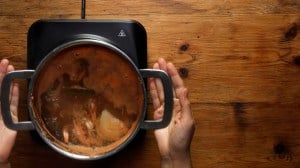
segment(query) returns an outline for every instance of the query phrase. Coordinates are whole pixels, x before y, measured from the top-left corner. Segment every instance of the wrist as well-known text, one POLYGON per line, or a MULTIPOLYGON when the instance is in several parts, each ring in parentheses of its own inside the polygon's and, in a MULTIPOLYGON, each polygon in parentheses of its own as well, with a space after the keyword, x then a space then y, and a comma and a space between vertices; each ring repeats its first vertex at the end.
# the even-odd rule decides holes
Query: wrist
POLYGON ((192 166, 191 156, 189 151, 185 151, 187 152, 176 152, 176 154, 175 155, 167 156, 161 156, 161 168, 191 168, 192 166))
POLYGON ((173 168, 190 168, 192 167, 192 163, 190 153, 185 153, 187 154, 183 154, 179 156, 173 158, 172 161, 173 166, 174 164, 173 168))
POLYGON ((172 156, 172 162, 174 166, 172 167, 175 168, 179 167, 182 168, 191 168, 192 166, 192 162, 191 158, 190 151, 185 151, 187 152, 177 153, 175 154, 177 155, 172 156))
POLYGON ((168 156, 161 156, 161 168, 172 168, 173 166, 172 159, 168 156))

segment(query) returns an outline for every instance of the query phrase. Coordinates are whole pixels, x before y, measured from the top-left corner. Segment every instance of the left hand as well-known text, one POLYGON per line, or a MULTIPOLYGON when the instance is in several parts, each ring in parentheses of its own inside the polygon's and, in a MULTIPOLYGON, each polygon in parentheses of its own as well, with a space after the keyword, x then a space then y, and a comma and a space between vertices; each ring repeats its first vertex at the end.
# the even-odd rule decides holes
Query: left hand
MULTIPOLYGON (((17 132, 13 130, 8 129, 5 125, 2 118, 2 114, 0 110, 0 165, 3 164, 3 165, 7 163, 11 151, 14 145, 17 132)), ((14 121, 17 121, 17 111, 19 96, 19 88, 17 84, 13 84, 11 88, 10 97, 10 108, 13 118, 14 121)), ((2 81, 5 75, 9 72, 14 70, 14 66, 10 65, 8 60, 7 59, 3 59, 0 63, 0 86, 1 88, 2 81)))

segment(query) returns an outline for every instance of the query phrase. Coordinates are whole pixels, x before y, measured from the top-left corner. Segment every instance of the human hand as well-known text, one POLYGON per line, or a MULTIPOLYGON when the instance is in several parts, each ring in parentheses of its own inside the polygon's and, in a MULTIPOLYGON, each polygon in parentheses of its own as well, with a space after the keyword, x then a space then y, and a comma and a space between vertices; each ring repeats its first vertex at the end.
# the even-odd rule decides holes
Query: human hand
MULTIPOLYGON (((159 69, 163 70, 168 73, 171 78, 173 84, 174 98, 174 106, 172 118, 170 124, 166 128, 160 129, 154 131, 155 136, 161 156, 161 167, 178 167, 182 168, 187 167, 191 167, 190 146, 192 139, 194 133, 195 127, 194 121, 188 98, 188 93, 181 78, 178 73, 175 67, 172 63, 167 63, 164 59, 160 58, 153 66, 154 69, 159 69)), ((150 92, 153 104, 155 110, 154 115, 154 119, 161 119, 163 115, 164 111, 164 98, 163 87, 160 79, 155 79, 151 78, 149 86, 150 86, 150 92)))
MULTIPOLYGON (((2 114, 0 111, 0 168, 1 166, 3 167, 8 165, 8 158, 10 154, 12 148, 14 144, 17 132, 13 130, 8 129, 5 125, 2 118, 2 114)), ((11 88, 10 101, 10 108, 13 118, 14 121, 17 121, 17 109, 19 97, 19 88, 17 84, 13 84, 11 88)), ((8 60, 7 59, 3 59, 0 63, 0 86, 1 86, 4 76, 9 72, 14 70, 14 66, 10 65, 8 60)))

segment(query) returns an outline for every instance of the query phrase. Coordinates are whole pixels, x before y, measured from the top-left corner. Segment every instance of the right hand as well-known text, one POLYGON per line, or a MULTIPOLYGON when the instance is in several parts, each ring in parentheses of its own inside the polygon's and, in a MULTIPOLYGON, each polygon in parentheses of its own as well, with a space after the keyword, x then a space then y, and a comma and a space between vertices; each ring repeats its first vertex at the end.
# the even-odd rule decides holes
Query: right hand
MULTIPOLYGON (((160 58, 157 63, 154 64, 153 68, 163 70, 168 73, 172 80, 174 93, 174 104, 173 115, 170 124, 166 128, 155 130, 154 132, 158 145, 161 156, 161 163, 162 167, 191 167, 190 146, 194 132, 195 128, 194 120, 187 95, 188 95, 187 89, 185 88, 182 80, 178 73, 176 67, 171 63, 167 63, 164 59, 160 58)), ((155 110, 154 115, 154 119, 161 119, 163 115, 164 111, 164 100, 163 87, 160 79, 150 79, 150 91, 153 104, 155 110)))

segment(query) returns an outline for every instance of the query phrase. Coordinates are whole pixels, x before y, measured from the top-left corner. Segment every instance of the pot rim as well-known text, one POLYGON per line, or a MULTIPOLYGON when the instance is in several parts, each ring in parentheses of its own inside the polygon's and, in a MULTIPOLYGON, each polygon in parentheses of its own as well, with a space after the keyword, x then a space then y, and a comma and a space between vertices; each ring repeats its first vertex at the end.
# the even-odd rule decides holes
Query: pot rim
POLYGON ((140 128, 142 122, 145 117, 147 108, 146 97, 146 90, 143 78, 139 70, 127 54, 107 39, 99 36, 87 34, 81 34, 73 37, 74 39, 61 44, 56 47, 46 55, 46 56, 38 65, 33 75, 29 84, 28 95, 29 114, 32 122, 36 130, 41 138, 52 148, 56 151, 68 157, 80 160, 95 160, 105 158, 114 154, 118 152, 127 146, 134 138, 137 134, 140 128), (57 54, 70 47, 81 45, 85 44, 84 45, 88 44, 100 46, 111 50, 120 56, 121 56, 127 60, 129 64, 133 67, 141 82, 140 82, 142 90, 143 96, 143 109, 136 127, 128 137, 128 138, 115 148, 110 151, 101 154, 97 154, 92 156, 78 154, 67 151, 56 145, 46 136, 44 131, 42 131, 39 122, 35 118, 33 114, 34 113, 32 99, 34 87, 39 74, 47 62, 57 55, 57 54))

